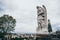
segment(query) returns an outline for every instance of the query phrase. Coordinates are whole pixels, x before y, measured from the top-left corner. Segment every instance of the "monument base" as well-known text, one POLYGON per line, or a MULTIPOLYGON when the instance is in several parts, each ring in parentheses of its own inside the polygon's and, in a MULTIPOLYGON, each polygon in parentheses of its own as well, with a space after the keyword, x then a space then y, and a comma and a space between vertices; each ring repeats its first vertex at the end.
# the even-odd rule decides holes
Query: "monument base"
POLYGON ((50 40, 51 39, 49 35, 50 34, 36 34, 36 40, 50 40))

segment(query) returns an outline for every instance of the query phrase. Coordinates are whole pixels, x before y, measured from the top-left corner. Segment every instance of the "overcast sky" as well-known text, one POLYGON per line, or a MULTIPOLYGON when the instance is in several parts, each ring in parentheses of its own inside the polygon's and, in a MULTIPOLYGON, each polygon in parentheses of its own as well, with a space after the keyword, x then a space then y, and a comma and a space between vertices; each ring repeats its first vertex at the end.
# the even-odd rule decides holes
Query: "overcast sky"
POLYGON ((47 13, 48 17, 47 15, 48 19, 50 19, 53 30, 54 31, 55 31, 60 28, 60 7, 59 3, 60 5, 60 0, 0 0, 0 16, 4 15, 2 14, 7 14, 12 16, 16 19, 17 23, 16 22, 15 32, 22 33, 28 33, 26 32, 31 33, 35 33, 36 32, 37 22, 37 11, 36 6, 38 6, 45 5, 47 9, 47 13))

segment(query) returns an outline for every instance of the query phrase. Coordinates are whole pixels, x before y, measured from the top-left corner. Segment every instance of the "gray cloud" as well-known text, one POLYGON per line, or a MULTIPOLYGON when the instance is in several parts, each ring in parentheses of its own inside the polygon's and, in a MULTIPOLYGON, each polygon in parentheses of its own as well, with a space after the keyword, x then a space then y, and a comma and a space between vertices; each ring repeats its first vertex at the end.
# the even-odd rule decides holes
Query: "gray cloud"
POLYGON ((16 20, 17 21, 15 29, 15 32, 20 32, 18 33, 23 32, 28 32, 35 33, 36 32, 37 22, 37 12, 36 7, 37 5, 41 5, 44 4, 45 5, 47 9, 48 19, 50 19, 51 20, 52 28, 55 30, 53 26, 54 25, 58 23, 60 23, 59 19, 60 21, 59 16, 60 18, 59 14, 60 16, 60 10, 59 12, 60 8, 59 2, 60 4, 59 0, 2 0, 4 1, 1 0, 0 2, 3 2, 1 3, 3 4, 0 3, 0 7, 1 5, 0 9, 2 7, 3 7, 2 14, 0 15, 7 14, 13 16, 16 20), (3 12, 3 10, 4 10, 4 11, 3 12))

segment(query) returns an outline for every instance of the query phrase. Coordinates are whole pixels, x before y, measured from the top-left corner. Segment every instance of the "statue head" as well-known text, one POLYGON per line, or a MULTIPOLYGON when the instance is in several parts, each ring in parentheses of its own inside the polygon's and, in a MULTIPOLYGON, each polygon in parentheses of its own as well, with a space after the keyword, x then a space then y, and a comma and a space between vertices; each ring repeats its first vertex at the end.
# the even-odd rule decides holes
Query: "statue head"
POLYGON ((46 13, 46 8, 43 4, 42 6, 37 6, 37 12, 40 13, 46 13))
POLYGON ((43 12, 44 9, 40 6, 37 6, 37 9, 38 13, 39 13, 43 12))

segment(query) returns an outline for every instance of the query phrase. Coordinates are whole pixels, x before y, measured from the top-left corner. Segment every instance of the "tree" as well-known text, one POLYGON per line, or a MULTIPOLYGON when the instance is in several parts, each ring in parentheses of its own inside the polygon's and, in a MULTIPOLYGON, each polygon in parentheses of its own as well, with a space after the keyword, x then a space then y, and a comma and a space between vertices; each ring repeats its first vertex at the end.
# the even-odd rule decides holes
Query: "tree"
POLYGON ((5 33, 9 33, 14 30, 14 28, 16 25, 16 21, 12 16, 6 15, 4 15, 0 17, 0 32, 5 33))
POLYGON ((49 33, 53 31, 52 30, 51 24, 49 19, 48 22, 48 31, 49 33))

